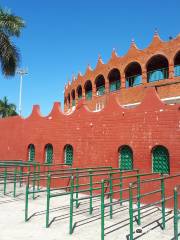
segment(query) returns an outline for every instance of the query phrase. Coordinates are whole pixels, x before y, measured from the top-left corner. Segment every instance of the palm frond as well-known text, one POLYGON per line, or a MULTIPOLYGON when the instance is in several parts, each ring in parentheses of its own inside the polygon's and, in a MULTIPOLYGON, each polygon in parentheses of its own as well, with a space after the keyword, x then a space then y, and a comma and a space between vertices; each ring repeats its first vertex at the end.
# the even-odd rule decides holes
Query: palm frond
POLYGON ((8 36, 2 32, 0 32, 0 59, 2 71, 3 74, 7 76, 11 76, 15 75, 15 72, 19 62, 19 52, 15 46, 10 40, 8 36))
POLYGON ((9 11, 5 10, 0 8, 0 31, 1 31, 5 34, 10 37, 11 36, 20 36, 21 30, 24 26, 25 28, 25 22, 21 17, 17 16, 16 16, 9 11))

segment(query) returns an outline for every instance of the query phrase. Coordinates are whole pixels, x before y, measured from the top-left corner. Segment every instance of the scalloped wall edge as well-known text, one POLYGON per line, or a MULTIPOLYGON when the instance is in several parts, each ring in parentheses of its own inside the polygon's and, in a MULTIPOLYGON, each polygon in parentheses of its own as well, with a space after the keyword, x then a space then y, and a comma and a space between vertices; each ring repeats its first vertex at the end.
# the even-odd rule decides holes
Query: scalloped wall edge
MULTIPOLYGON (((109 96, 108 99, 107 103, 101 111, 98 111, 98 113, 103 114, 104 112, 108 112, 110 110, 122 112, 134 111, 136 112, 143 111, 144 109, 148 112, 149 111, 155 110, 163 108, 172 109, 180 109, 180 104, 170 105, 165 104, 160 98, 157 93, 156 89, 154 87, 150 87, 145 89, 145 94, 144 98, 140 104, 131 109, 125 108, 120 103, 116 95, 109 96)), ((40 111, 40 106, 38 105, 33 105, 31 114, 27 117, 26 118, 22 118, 22 120, 35 119, 41 118, 46 119, 56 118, 63 117, 72 116, 72 117, 77 114, 75 113, 82 114, 82 119, 84 113, 97 114, 97 112, 95 111, 91 111, 85 101, 86 100, 80 100, 74 110, 66 114, 61 110, 61 103, 59 102, 54 102, 53 106, 49 114, 45 116, 42 115, 40 111)), ((3 121, 11 119, 11 120, 20 119, 18 118, 10 117, 6 119, 1 119, 0 121, 4 120, 3 121)))

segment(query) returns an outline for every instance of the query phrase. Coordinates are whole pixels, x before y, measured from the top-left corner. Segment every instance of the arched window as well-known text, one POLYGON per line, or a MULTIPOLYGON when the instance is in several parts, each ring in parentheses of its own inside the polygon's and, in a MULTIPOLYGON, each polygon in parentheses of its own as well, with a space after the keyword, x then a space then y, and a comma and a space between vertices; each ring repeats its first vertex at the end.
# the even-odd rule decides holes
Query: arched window
POLYGON ((95 81, 96 87, 96 94, 99 96, 101 96, 105 94, 105 80, 103 75, 99 75, 99 77, 98 75, 95 81))
POLYGON ((133 62, 131 63, 127 66, 125 71, 126 83, 126 88, 133 87, 141 84, 142 82, 142 70, 140 64, 137 62, 133 62))
POLYGON ((119 168, 123 170, 132 170, 133 168, 133 153, 130 147, 126 145, 119 148, 119 168))
POLYGON ((174 75, 176 76, 180 76, 180 50, 176 55, 174 59, 174 75))
POLYGON ((71 93, 72 101, 72 106, 75 106, 75 90, 73 89, 71 93))
POLYGON ((116 91, 120 89, 121 82, 120 81, 120 73, 118 69, 112 69, 109 74, 108 76, 109 82, 109 91, 111 92, 116 91))
POLYGON ((85 90, 85 96, 86 100, 91 100, 92 98, 92 84, 90 80, 86 81, 86 82, 84 86, 85 90))
POLYGON ((70 94, 69 92, 67 99, 68 99, 68 104, 70 108, 70 94))
POLYGON ((165 56, 159 55, 155 55, 148 61, 147 66, 147 81, 150 82, 157 81, 165 79, 168 79, 169 75, 169 66, 168 61, 165 56))
POLYGON ((53 148, 52 144, 47 144, 45 147, 45 163, 51 164, 53 161, 53 148))
POLYGON ((79 87, 78 85, 76 92, 77 90, 78 100, 82 99, 82 88, 80 84, 79 87))
POLYGON ((34 144, 30 144, 28 147, 28 161, 32 161, 31 162, 35 160, 35 148, 34 144))
POLYGON ((73 161, 73 147, 70 145, 66 145, 64 149, 64 160, 65 164, 70 165, 72 165, 73 161))
POLYGON ((169 158, 169 154, 167 148, 166 148, 163 146, 157 146, 153 148, 152 153, 152 162, 153 172, 156 173, 162 173, 169 174, 170 172, 169 158))

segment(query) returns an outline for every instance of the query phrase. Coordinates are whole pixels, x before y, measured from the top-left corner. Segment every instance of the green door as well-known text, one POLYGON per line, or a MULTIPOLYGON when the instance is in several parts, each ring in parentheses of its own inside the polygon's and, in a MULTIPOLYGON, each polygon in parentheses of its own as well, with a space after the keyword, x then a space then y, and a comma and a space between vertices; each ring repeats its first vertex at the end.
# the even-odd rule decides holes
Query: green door
POLYGON ((70 165, 72 165, 73 161, 73 147, 71 145, 67 145, 65 148, 65 164, 70 165))
POLYGON ((157 146, 157 147, 153 149, 152 157, 153 163, 153 172, 156 173, 163 173, 168 174, 170 172, 169 161, 169 155, 168 151, 165 147, 161 146, 157 146))
POLYGON ((33 144, 30 144, 28 148, 28 161, 32 161, 31 162, 35 160, 35 148, 33 144))
POLYGON ((53 148, 51 144, 47 144, 49 145, 46 145, 45 152, 46 163, 51 164, 53 160, 53 148))
POLYGON ((131 148, 127 146, 125 146, 121 148, 119 152, 119 165, 120 169, 125 170, 132 170, 133 168, 133 154, 131 148))

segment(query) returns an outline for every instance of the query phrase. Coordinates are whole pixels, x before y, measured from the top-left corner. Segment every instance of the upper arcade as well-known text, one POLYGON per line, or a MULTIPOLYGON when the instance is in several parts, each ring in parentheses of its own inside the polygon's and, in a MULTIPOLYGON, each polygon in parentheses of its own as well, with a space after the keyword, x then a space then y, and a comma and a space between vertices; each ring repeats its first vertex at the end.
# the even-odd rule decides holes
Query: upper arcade
POLYGON ((143 95, 143 88, 148 87, 157 86, 159 91, 160 98, 167 99, 174 97, 177 99, 180 95, 180 35, 166 42, 161 40, 157 32, 155 32, 152 42, 148 47, 142 50, 138 49, 133 39, 131 45, 126 55, 119 57, 113 48, 113 50, 111 58, 107 64, 103 63, 101 56, 99 56, 97 64, 93 71, 89 65, 84 75, 78 74, 77 79, 73 78, 72 82, 67 84, 65 87, 64 100, 64 112, 70 111, 74 107, 75 107, 80 100, 84 99, 92 110, 96 110, 99 103, 103 106, 106 104, 106 97, 110 94, 117 94, 117 97, 122 105, 131 104, 135 103, 141 100, 139 95, 143 95), (170 88, 170 85, 176 85, 176 89, 174 86, 170 88))

